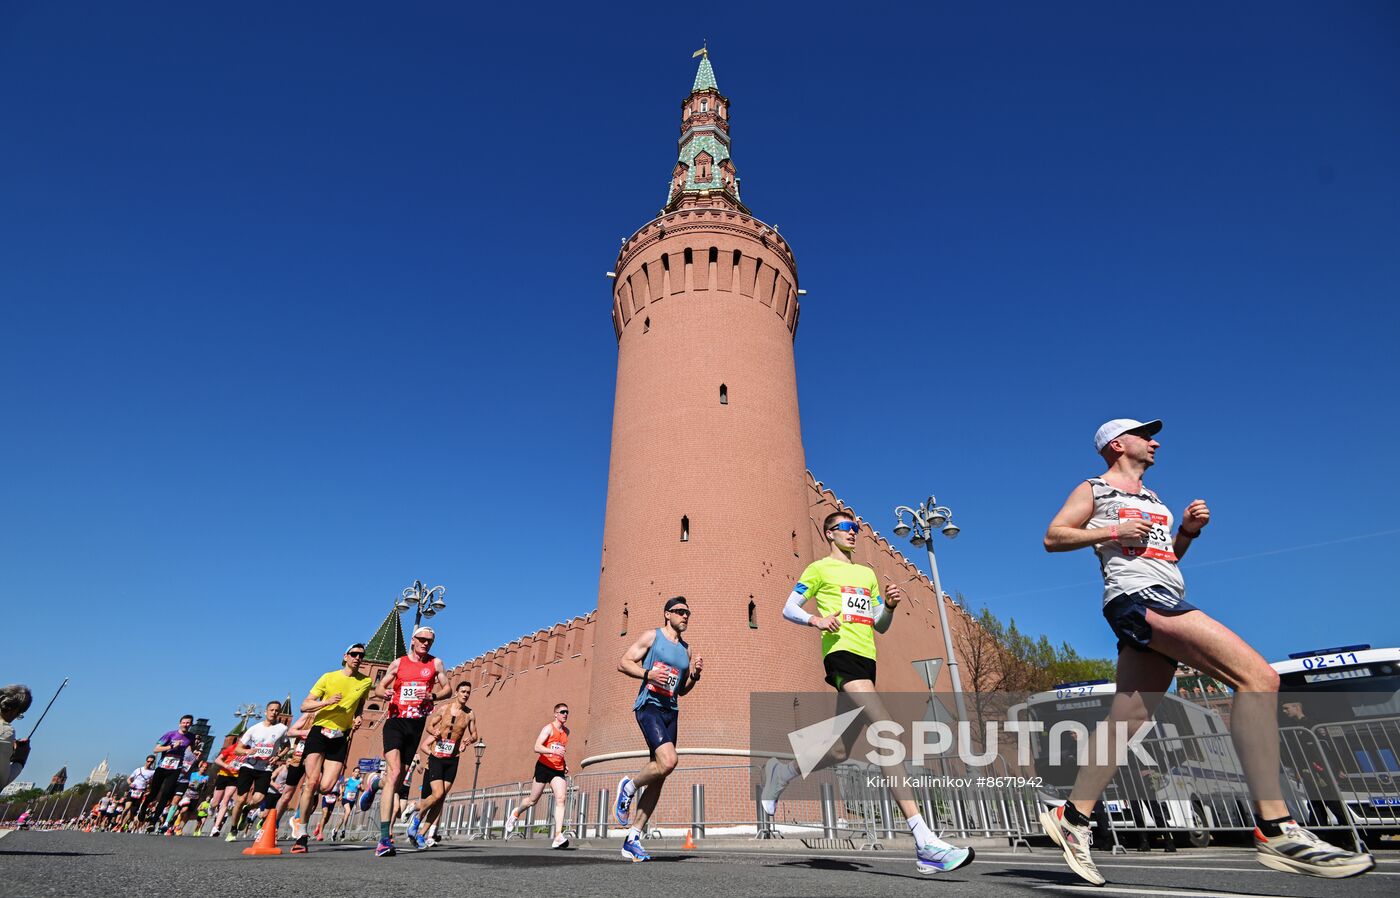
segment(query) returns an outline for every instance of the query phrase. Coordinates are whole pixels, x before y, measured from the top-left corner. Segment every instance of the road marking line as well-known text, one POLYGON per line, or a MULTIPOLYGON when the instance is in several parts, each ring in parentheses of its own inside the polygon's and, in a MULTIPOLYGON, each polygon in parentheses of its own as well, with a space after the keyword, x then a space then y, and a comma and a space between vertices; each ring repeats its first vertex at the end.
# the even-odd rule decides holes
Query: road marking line
MULTIPOLYGON (((724 851, 721 847, 690 856, 696 860, 715 859, 721 856, 732 858, 741 857, 843 861, 861 863, 907 863, 913 859, 902 852, 876 851, 846 854, 790 853, 762 851, 724 851)), ((1276 872, 1259 865, 1239 867, 1180 865, 1164 857, 1160 863, 1103 863, 1098 865, 1105 869, 1186 870, 1209 872, 1231 872, 1269 874, 1276 872)), ((1062 860, 1032 860, 1021 854, 997 853, 996 857, 1007 857, 1006 862, 998 862, 996 866, 1005 866, 1014 862, 1021 865, 1066 868, 1062 860)), ((581 847, 577 851, 594 853, 613 854, 616 849, 581 847)), ((1373 869, 1368 876, 1400 876, 1400 873, 1373 869)), ((978 852, 977 859, 967 870, 974 870, 985 856, 978 852)), ((672 854, 672 849, 655 849, 660 853, 672 854)), ((1271 898, 1271 896, 1250 896, 1250 898, 1271 898)), ((1163 894, 1185 894, 1177 891, 1163 894)), ((1213 894, 1241 894, 1237 893, 1208 893, 1213 894)))
POLYGON ((1042 890, 1055 890, 1096 893, 1115 892, 1129 894, 1167 896, 1175 896, 1175 898, 1294 898, 1294 896, 1272 895, 1261 895, 1254 893, 1242 893, 1222 891, 1202 891, 1175 889, 1153 889, 1106 886, 1078 885, 1040 885, 1035 888, 1042 890))
MULTIPOLYGON (((1275 872, 1261 865, 1245 867, 1208 867, 1170 864, 1101 863, 1096 865, 1102 869, 1185 870, 1208 872, 1234 872, 1271 874, 1275 872)), ((1062 862, 1032 861, 1019 861, 1020 865, 1060 867, 1069 868, 1062 862)), ((1400 872, 1378 871, 1373 869, 1366 875, 1393 876, 1400 876, 1400 872)))

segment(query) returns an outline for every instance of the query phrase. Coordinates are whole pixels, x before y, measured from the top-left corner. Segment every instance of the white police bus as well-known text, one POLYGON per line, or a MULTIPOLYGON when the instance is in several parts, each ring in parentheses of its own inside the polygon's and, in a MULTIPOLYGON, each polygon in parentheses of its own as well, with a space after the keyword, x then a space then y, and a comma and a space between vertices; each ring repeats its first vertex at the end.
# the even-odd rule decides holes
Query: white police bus
POLYGON ((1309 650, 1290 654, 1288 659, 1271 664, 1280 677, 1280 721, 1283 765, 1301 779, 1307 788, 1310 824, 1316 827, 1353 826, 1375 833, 1400 831, 1400 648, 1373 648, 1367 643, 1309 650))
MULTIPOLYGON (((1212 829, 1239 829, 1253 827, 1249 790, 1220 713, 1169 692, 1163 698, 1154 717, 1155 728, 1140 744, 1157 766, 1147 766, 1132 754, 1111 782, 1101 805, 1116 829, 1171 832, 1175 841, 1201 848, 1210 843, 1212 829)), ((1038 798, 1046 805, 1056 805, 1066 800, 1079 768, 1076 751, 1084 735, 1067 723, 1082 723, 1089 733, 1107 716, 1117 690, 1113 682, 1104 680, 1064 684, 1030 697, 1008 710, 1012 720, 1039 721, 1045 729, 1030 738, 1036 774, 1043 780, 1038 798)))

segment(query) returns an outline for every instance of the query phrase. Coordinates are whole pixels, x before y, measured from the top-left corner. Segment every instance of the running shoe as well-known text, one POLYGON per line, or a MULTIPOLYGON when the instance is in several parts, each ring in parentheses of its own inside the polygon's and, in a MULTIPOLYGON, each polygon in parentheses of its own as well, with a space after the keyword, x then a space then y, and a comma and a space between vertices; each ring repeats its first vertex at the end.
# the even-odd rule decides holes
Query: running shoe
POLYGON ((435 837, 429 836, 425 841, 424 848, 431 848, 435 847, 439 844, 435 837))
POLYGON ((561 834, 560 836, 552 841, 551 849, 560 849, 567 848, 570 843, 568 837, 561 834))
POLYGON ((425 850, 427 846, 425 838, 416 834, 408 836, 410 842, 416 850, 425 850))
POLYGON ((1254 832, 1257 862, 1274 870, 1337 879, 1355 876, 1366 872, 1376 865, 1371 854, 1350 852, 1327 843, 1295 822, 1290 821, 1282 824, 1282 833, 1275 837, 1265 837, 1257 827, 1254 832))
POLYGON ((769 758, 765 765, 762 780, 760 797, 764 813, 771 817, 775 815, 777 802, 782 792, 791 780, 790 767, 776 758, 769 758))
POLYGON ((619 782, 614 810, 617 823, 623 826, 629 825, 630 819, 630 808, 635 792, 632 779, 625 775, 619 782))
POLYGON ((376 847, 375 852, 375 857, 396 856, 396 851, 392 839, 380 839, 376 847))
POLYGON ((236 841, 236 834, 231 830, 225 839, 225 841, 231 843, 236 841))
POLYGON ((214 829, 209 836, 212 838, 217 838, 220 834, 220 829, 214 829))
POLYGON ((1092 835, 1088 826, 1076 826, 1064 819, 1064 805, 1040 812, 1039 818, 1043 828, 1053 843, 1061 848, 1066 862, 1073 872, 1092 885, 1102 885, 1107 881, 1095 866, 1090 853, 1092 835))
POLYGON ((930 874, 953 871, 969 864, 974 858, 974 851, 970 848, 961 848, 953 846, 928 843, 918 848, 916 852, 916 870, 922 874, 930 874))
POLYGON ((416 844, 419 840, 419 835, 418 831, 420 826, 421 818, 415 813, 410 820, 409 824, 406 831, 410 839, 416 844))
POLYGON ((290 822, 291 835, 294 840, 301 840, 305 835, 305 827, 297 817, 293 816, 290 822))
POLYGON ((519 823, 519 818, 513 811, 508 817, 504 830, 504 838, 508 840, 516 831, 519 823))
POLYGON ((290 853, 297 854, 301 854, 308 853, 307 837, 303 835, 296 839, 290 849, 290 853))
POLYGON ((639 838, 625 840, 621 849, 621 853, 622 857, 635 863, 649 861, 652 857, 645 851, 639 838))

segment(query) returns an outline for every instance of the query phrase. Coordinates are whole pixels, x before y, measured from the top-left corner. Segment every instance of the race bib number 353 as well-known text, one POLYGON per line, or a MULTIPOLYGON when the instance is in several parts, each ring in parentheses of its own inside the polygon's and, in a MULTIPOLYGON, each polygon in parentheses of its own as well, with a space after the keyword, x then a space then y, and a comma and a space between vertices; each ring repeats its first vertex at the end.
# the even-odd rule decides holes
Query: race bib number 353
POLYGON ((419 703, 426 695, 426 689, 425 684, 415 682, 413 683, 406 683, 401 686, 399 692, 399 699, 400 703, 409 704, 419 703))
POLYGON ((874 625, 874 604, 870 589, 851 586, 841 586, 841 622, 846 623, 853 623, 869 625, 874 625))
POLYGON ((1135 544, 1126 540, 1122 541, 1124 554, 1131 557, 1142 557, 1175 562, 1176 558, 1169 530, 1169 522, 1167 516, 1143 511, 1133 508, 1121 507, 1118 512, 1119 520, 1140 519, 1149 521, 1151 525, 1150 531, 1135 544))

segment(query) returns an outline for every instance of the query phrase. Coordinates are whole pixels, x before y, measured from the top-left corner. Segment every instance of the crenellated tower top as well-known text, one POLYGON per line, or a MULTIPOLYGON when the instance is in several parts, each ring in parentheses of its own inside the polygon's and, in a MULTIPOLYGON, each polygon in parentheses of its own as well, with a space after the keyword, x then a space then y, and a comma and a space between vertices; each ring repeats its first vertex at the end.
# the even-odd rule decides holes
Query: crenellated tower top
POLYGON ((740 200, 739 184, 730 153, 729 121, 730 100, 719 92, 707 48, 697 53, 701 58, 691 92, 682 103, 678 160, 673 171, 665 212, 671 212, 681 208, 710 207, 728 208, 747 213, 747 209, 740 200))

